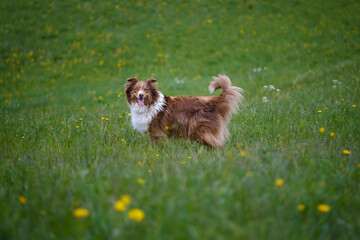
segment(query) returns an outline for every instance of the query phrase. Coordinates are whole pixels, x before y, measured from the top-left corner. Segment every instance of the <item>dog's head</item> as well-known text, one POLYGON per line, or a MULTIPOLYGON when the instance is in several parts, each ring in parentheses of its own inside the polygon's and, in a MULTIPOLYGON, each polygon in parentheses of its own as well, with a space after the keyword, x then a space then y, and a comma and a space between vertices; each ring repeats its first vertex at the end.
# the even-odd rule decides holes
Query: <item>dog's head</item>
POLYGON ((129 78, 126 83, 125 86, 125 91, 128 103, 131 104, 138 104, 139 107, 147 106, 148 107, 152 104, 158 99, 159 95, 159 94, 156 87, 156 80, 151 78, 146 81, 140 81, 139 82, 137 78, 129 78))

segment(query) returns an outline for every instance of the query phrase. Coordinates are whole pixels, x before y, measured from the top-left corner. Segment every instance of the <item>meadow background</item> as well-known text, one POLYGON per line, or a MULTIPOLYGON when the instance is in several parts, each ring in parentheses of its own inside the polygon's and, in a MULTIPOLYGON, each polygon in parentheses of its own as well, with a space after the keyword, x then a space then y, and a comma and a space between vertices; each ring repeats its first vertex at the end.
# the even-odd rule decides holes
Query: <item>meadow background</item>
POLYGON ((1 114, 0 149, 0 239, 358 239, 360 235, 360 207, 359 104, 360 2, 353 0, 331 1, 326 0, 232 1, 179 0, 169 1, 78 1, 17 0, 0 2, 0 108, 1 114), (209 95, 207 88, 212 76, 221 73, 229 75, 233 83, 246 91, 240 114, 234 115, 229 126, 231 135, 225 147, 220 150, 212 150, 190 141, 170 139, 164 146, 155 146, 149 139, 131 128, 129 112, 123 92, 126 78, 135 76, 143 80, 152 77, 157 78, 159 90, 168 95, 209 95))

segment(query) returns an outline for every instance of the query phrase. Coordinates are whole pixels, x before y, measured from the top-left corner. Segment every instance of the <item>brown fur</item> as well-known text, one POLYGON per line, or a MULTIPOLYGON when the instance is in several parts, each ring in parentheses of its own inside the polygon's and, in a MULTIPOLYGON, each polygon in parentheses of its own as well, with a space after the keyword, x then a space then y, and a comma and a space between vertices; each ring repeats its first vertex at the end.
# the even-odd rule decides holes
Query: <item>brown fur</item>
MULTIPOLYGON (((154 117, 149 125, 148 131, 152 140, 158 142, 161 137, 180 137, 193 140, 198 141, 205 145, 212 147, 223 147, 229 134, 227 127, 229 121, 232 113, 235 113, 238 109, 238 105, 241 101, 243 97, 241 93, 243 89, 231 85, 230 79, 224 75, 219 75, 219 77, 213 77, 214 81, 208 86, 215 90, 219 88, 223 88, 223 92, 218 96, 175 97, 165 96, 164 100, 165 104, 162 110, 154 117)), ((139 82, 133 79, 128 79, 125 92, 129 103, 136 102, 135 96, 140 86, 144 89, 148 89, 145 101, 145 106, 149 106, 157 100, 159 96, 154 80, 143 82, 139 82)))

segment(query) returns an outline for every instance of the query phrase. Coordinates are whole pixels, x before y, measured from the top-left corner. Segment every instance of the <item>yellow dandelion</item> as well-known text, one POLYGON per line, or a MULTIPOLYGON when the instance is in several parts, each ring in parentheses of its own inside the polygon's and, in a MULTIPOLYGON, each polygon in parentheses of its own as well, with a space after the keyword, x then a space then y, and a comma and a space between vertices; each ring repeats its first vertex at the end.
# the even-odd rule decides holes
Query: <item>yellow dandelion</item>
POLYGON ((74 210, 73 213, 75 217, 80 218, 84 218, 89 216, 89 211, 87 209, 83 208, 78 208, 74 210))
POLYGON ((115 202, 114 205, 115 210, 122 212, 124 212, 126 209, 126 205, 123 201, 119 200, 115 202))
POLYGON ((321 132, 319 133, 324 133, 325 132, 325 128, 324 127, 320 127, 319 131, 321 132))
POLYGON ((332 131, 330 134, 331 137, 334 137, 335 135, 334 131, 333 133, 332 131))
POLYGON ((355 104, 351 106, 354 108, 357 106, 355 104))
POLYGON ((186 161, 181 161, 180 163, 181 165, 185 165, 186 163, 186 161))
POLYGON ((131 202, 131 197, 127 194, 125 194, 121 196, 121 200, 126 206, 130 204, 131 202))
POLYGON ((320 204, 317 206, 317 210, 320 212, 321 212, 325 213, 330 211, 331 207, 329 205, 325 204, 320 204))
POLYGON ((79 118, 80 121, 84 120, 82 119, 84 118, 79 118))
POLYGON ((129 113, 126 115, 131 116, 131 114, 129 113))
POLYGON ((23 136, 20 138, 25 139, 25 137, 23 136))
POLYGON ((145 184, 145 180, 141 178, 137 178, 139 179, 137 180, 139 184, 143 184, 141 185, 145 184))
POLYGON ((278 187, 282 187, 284 183, 284 180, 282 178, 278 178, 277 180, 276 178, 275 185, 278 187))
POLYGON ((328 110, 328 107, 323 108, 326 110, 328 110))
POLYGON ((27 203, 27 199, 23 196, 20 196, 19 195, 18 200, 22 205, 25 205, 27 203))
POLYGON ((304 204, 298 204, 297 207, 298 211, 304 211, 306 207, 305 206, 304 204))
POLYGON ((109 118, 105 118, 106 121, 109 121, 109 118))
POLYGON ((244 157, 245 156, 245 152, 243 151, 241 151, 240 154, 241 157, 244 157))
POLYGON ((240 143, 238 143, 236 144, 238 148, 242 147, 242 144, 240 143))
POLYGON ((99 65, 103 65, 104 63, 104 61, 102 60, 100 60, 99 65))
POLYGON ((19 162, 21 159, 21 157, 18 157, 19 162))
POLYGON ((150 169, 147 170, 149 171, 147 172, 152 173, 152 170, 150 169))
POLYGON ((132 220, 137 222, 141 222, 145 217, 145 213, 141 210, 136 208, 134 209, 130 209, 128 213, 128 217, 132 220))
POLYGON ((318 113, 322 113, 322 110, 318 110, 318 113))
POLYGON ((187 157, 188 159, 192 159, 192 157, 190 156, 187 157))
POLYGON ((165 126, 165 130, 168 130, 170 128, 167 126, 165 126))
POLYGON ((343 150, 343 154, 346 155, 350 155, 352 153, 348 150, 343 150))
POLYGON ((213 22, 212 19, 208 19, 207 22, 207 23, 211 24, 213 22))
POLYGON ((76 126, 77 130, 79 127, 80 126, 76 126))
POLYGON ((102 120, 105 120, 105 117, 101 117, 102 120))
POLYGON ((246 177, 250 177, 249 178, 253 176, 253 172, 252 171, 248 171, 246 174, 246 177))

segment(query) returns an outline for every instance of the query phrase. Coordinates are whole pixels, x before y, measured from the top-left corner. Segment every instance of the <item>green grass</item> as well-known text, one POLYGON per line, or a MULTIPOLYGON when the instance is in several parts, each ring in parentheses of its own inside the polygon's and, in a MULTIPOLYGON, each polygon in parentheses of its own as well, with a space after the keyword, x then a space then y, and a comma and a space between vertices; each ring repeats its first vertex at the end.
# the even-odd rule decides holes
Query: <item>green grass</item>
POLYGON ((358 1, 187 1, 36 1, 0 1, 0 105, 1 117, 0 144, 0 239, 358 239, 360 235, 360 154, 360 96, 359 92, 360 54, 360 5, 358 1), (220 73, 228 74, 233 83, 246 91, 240 114, 233 116, 229 127, 231 136, 222 150, 211 150, 197 143, 178 139, 171 139, 159 147, 131 128, 129 112, 123 92, 123 85, 128 77, 136 76, 142 79, 156 77, 160 91, 168 95, 208 95, 207 88, 212 76, 220 73), (131 196, 131 203, 125 212, 116 211, 113 204, 125 194, 131 196), (130 208, 140 208, 146 216, 142 222, 131 221, 127 214, 130 208), (72 212, 78 208, 86 208, 90 216, 77 219, 72 212), (318 212, 319 203, 330 206, 330 212, 318 212), (280 92, 263 89, 264 85, 274 85, 280 92), (305 211, 298 211, 297 204, 305 204, 305 211), (280 177, 284 182, 281 187, 274 184, 280 177), (19 196, 26 197, 26 204, 19 203, 19 196), (343 154, 343 150, 351 151, 350 155, 343 154), (270 102, 262 102, 264 96, 270 102), (334 86, 333 79, 340 82, 334 86), (178 84, 175 79, 185 81, 178 84))

